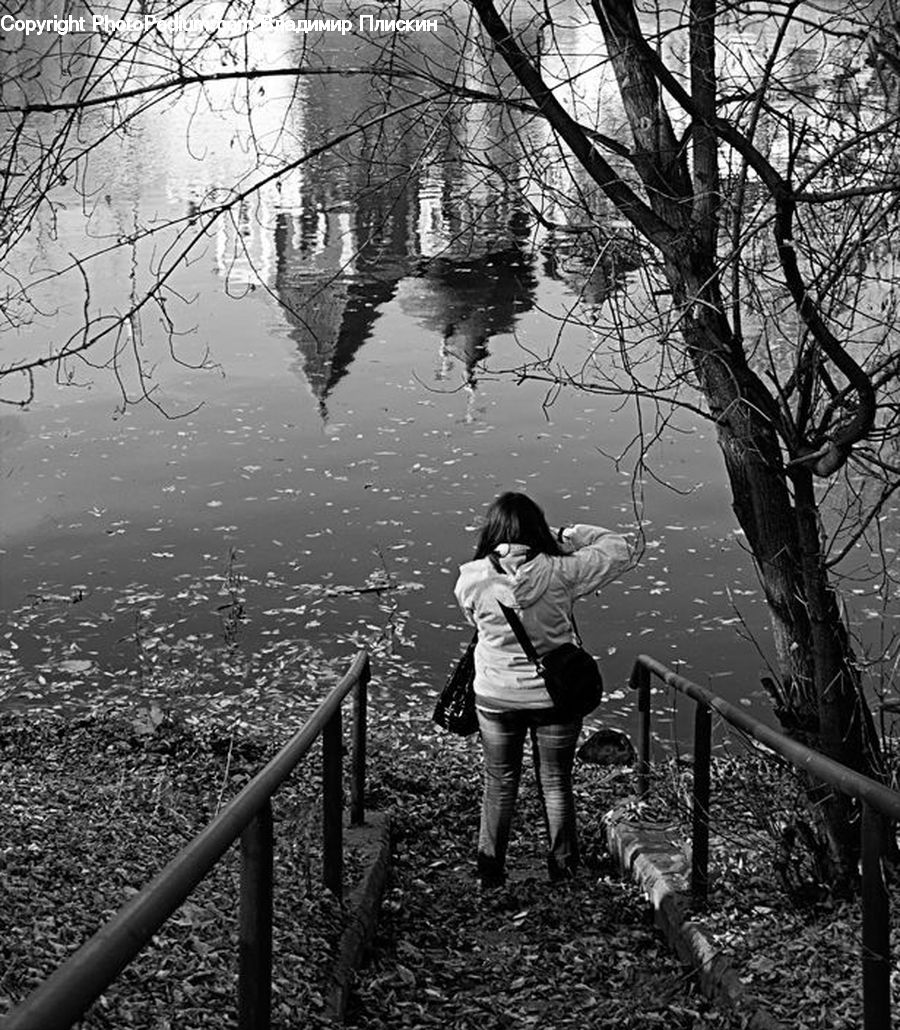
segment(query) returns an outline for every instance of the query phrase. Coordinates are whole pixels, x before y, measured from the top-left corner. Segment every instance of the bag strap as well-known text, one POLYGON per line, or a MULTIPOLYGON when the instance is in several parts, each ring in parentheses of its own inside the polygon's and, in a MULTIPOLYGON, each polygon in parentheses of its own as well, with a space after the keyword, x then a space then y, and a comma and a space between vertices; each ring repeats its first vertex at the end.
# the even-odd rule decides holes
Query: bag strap
MULTIPOLYGON (((506 618, 526 656, 540 668, 541 660, 522 623, 515 611, 498 601, 498 605, 506 618)), ((502 567, 498 557, 494 551, 487 556, 495 570, 502 575, 509 575, 502 567)), ((582 646, 581 636, 575 621, 574 610, 568 612, 573 632, 579 646, 582 646)))
MULTIPOLYGON (((540 659, 517 614, 514 610, 498 601, 498 605, 506 618, 526 656, 538 667, 540 659)), ((496 553, 492 551, 488 556, 490 562, 497 573, 504 576, 508 575, 502 566, 496 553)))
POLYGON ((502 603, 498 601, 498 605, 506 618, 526 656, 540 669, 541 660, 520 619, 515 611, 502 603))

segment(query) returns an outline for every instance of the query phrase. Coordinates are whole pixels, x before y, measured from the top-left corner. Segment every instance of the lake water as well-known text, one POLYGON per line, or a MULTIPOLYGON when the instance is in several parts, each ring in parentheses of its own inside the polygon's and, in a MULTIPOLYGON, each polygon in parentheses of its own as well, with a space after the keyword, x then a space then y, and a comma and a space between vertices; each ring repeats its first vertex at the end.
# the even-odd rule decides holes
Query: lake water
MULTIPOLYGON (((637 296, 641 288, 624 250, 593 264, 565 232, 548 229, 523 199, 527 149, 481 104, 421 110, 294 172, 216 221, 174 276, 168 312, 177 315, 176 362, 152 306, 131 328, 165 413, 145 402, 122 410, 120 385, 109 371, 75 366, 74 386, 41 378, 29 409, 2 413, 4 676, 8 700, 18 703, 104 691, 220 690, 311 689, 309 674, 332 670, 359 646, 374 646, 376 679, 386 693, 413 700, 440 684, 467 635, 451 594, 458 565, 470 557, 481 512, 499 491, 521 488, 536 497, 553 523, 584 521, 633 532, 642 519, 648 545, 640 568, 580 607, 579 622, 585 641, 603 660, 614 722, 634 702, 623 689, 635 654, 644 651, 758 710, 758 676, 766 667, 746 631, 766 646, 764 605, 733 515, 713 432, 700 418, 684 413, 660 430, 641 474, 641 510, 635 508, 637 407, 631 399, 520 379, 515 372, 538 354, 575 369, 591 359, 610 371, 591 326, 612 294, 637 296), (207 352, 211 368, 190 368, 207 352)), ((244 175, 295 156, 340 128, 355 110, 376 114, 368 78, 269 79, 248 120, 236 113, 230 84, 200 100, 182 97, 99 150, 90 164, 91 204, 63 191, 54 229, 39 220, 25 257, 55 265, 151 222, 189 218, 244 175)), ((91 260, 92 311, 120 310, 136 295, 171 236, 109 251, 91 260)), ((40 348, 76 327, 84 299, 79 274, 68 274, 46 287, 42 314, 12 344, 40 348)), ((319 60, 360 63, 364 53, 324 40, 319 60)), ((547 197, 542 213, 563 225, 576 216, 559 197, 547 197)), ((126 390, 137 390, 133 368, 122 358, 126 390)))

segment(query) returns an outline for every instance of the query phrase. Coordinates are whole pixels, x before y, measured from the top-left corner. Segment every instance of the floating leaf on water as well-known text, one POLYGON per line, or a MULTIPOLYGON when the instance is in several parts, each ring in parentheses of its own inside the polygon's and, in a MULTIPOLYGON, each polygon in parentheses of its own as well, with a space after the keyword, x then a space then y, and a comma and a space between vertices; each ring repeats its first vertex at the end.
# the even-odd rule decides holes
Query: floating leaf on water
MULTIPOLYGON (((88 672, 92 669, 94 664, 91 660, 83 659, 69 659, 61 661, 57 667, 62 671, 75 674, 88 672)), ((43 682, 43 677, 38 677, 38 682, 43 682)))

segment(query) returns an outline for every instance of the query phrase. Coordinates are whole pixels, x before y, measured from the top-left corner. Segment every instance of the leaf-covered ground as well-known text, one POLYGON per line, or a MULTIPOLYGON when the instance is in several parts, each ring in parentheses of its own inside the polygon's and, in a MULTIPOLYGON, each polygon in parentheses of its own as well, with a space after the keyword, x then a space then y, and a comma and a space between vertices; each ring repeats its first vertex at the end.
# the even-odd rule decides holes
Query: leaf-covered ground
MULTIPOLYGON (((545 882, 542 828, 529 768, 523 781, 508 887, 481 897, 475 888, 473 853, 479 794, 479 745, 442 735, 423 716, 421 706, 388 705, 376 697, 371 709, 370 805, 395 812, 396 849, 374 954, 360 974, 347 1018, 352 1027, 554 1028, 599 1027, 737 1030, 740 1018, 708 1007, 654 930, 643 899, 617 879, 604 852, 601 815, 630 790, 629 776, 581 765, 578 784, 585 863, 578 881, 558 887, 545 882)), ((203 728, 142 708, 68 718, 49 713, 0 713, 0 892, 0 1014, 20 999, 176 853, 265 760, 285 736, 285 728, 266 733, 261 722, 235 736, 224 722, 203 728)), ((765 1006, 789 1026, 844 1029, 861 1024, 858 909, 852 902, 792 902, 772 870, 776 858, 797 882, 803 876, 802 859, 778 852, 777 823, 792 807, 788 786, 766 778, 765 765, 744 756, 719 764, 713 810, 721 818, 714 848, 712 909, 703 922, 765 1006)), ((83 1027, 201 1028, 235 1025, 237 861, 233 853, 181 908, 152 945, 93 1008, 83 1027)), ((314 753, 275 806, 277 853, 274 1028, 322 1026, 328 972, 344 917, 339 904, 320 888, 318 756, 314 753)), ((655 803, 683 815, 687 779, 673 768, 655 803)), ((348 880, 360 872, 351 854, 348 880)))
MULTIPOLYGON (((745 986, 772 1016, 799 1030, 854 1030, 863 1025, 862 970, 862 916, 859 896, 848 899, 837 897, 822 889, 809 851, 798 844, 796 831, 811 821, 797 774, 772 762, 761 750, 735 738, 715 767, 712 795, 711 885, 709 910, 696 918, 712 942, 730 957, 745 986)), ((900 937, 900 886, 895 865, 884 865, 890 907, 892 948, 891 1001, 895 1016, 900 1009, 900 969, 896 943, 900 937)), ((686 836, 690 833, 688 820, 689 772, 669 766, 657 792, 668 813, 680 815, 686 836)))
MULTIPOLYGON (((134 717, 90 716, 69 720, 47 712, 35 717, 9 712, 0 714, 0 811, 4 828, 0 848, 0 1014, 21 999, 173 857, 257 769, 272 749, 271 743, 236 738, 216 728, 204 732, 164 720, 148 732, 143 711, 134 717)), ((84 1028, 220 1027, 231 1024, 235 1000, 238 870, 234 848, 91 1011, 84 1028)), ((311 775, 300 775, 280 794, 276 812, 277 863, 274 992, 275 1027, 289 1027, 323 1004, 319 991, 342 918, 338 903, 319 887, 318 788, 311 775)))

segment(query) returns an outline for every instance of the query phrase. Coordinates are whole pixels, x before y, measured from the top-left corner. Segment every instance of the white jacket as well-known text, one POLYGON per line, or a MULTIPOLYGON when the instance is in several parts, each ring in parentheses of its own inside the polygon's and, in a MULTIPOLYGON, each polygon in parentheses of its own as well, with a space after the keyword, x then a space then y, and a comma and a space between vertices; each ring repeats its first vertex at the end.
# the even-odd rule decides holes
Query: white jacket
POLYGON ((619 576, 630 564, 630 549, 623 535, 598 527, 579 524, 562 530, 562 550, 572 552, 558 557, 538 554, 528 562, 528 548, 520 544, 501 544, 496 550, 503 573, 497 571, 488 557, 462 564, 454 593, 466 617, 479 630, 475 656, 475 688, 477 704, 486 709, 546 708, 552 705, 543 681, 522 649, 497 602, 501 602, 516 611, 539 655, 574 638, 571 616, 574 600, 598 590, 619 576))

